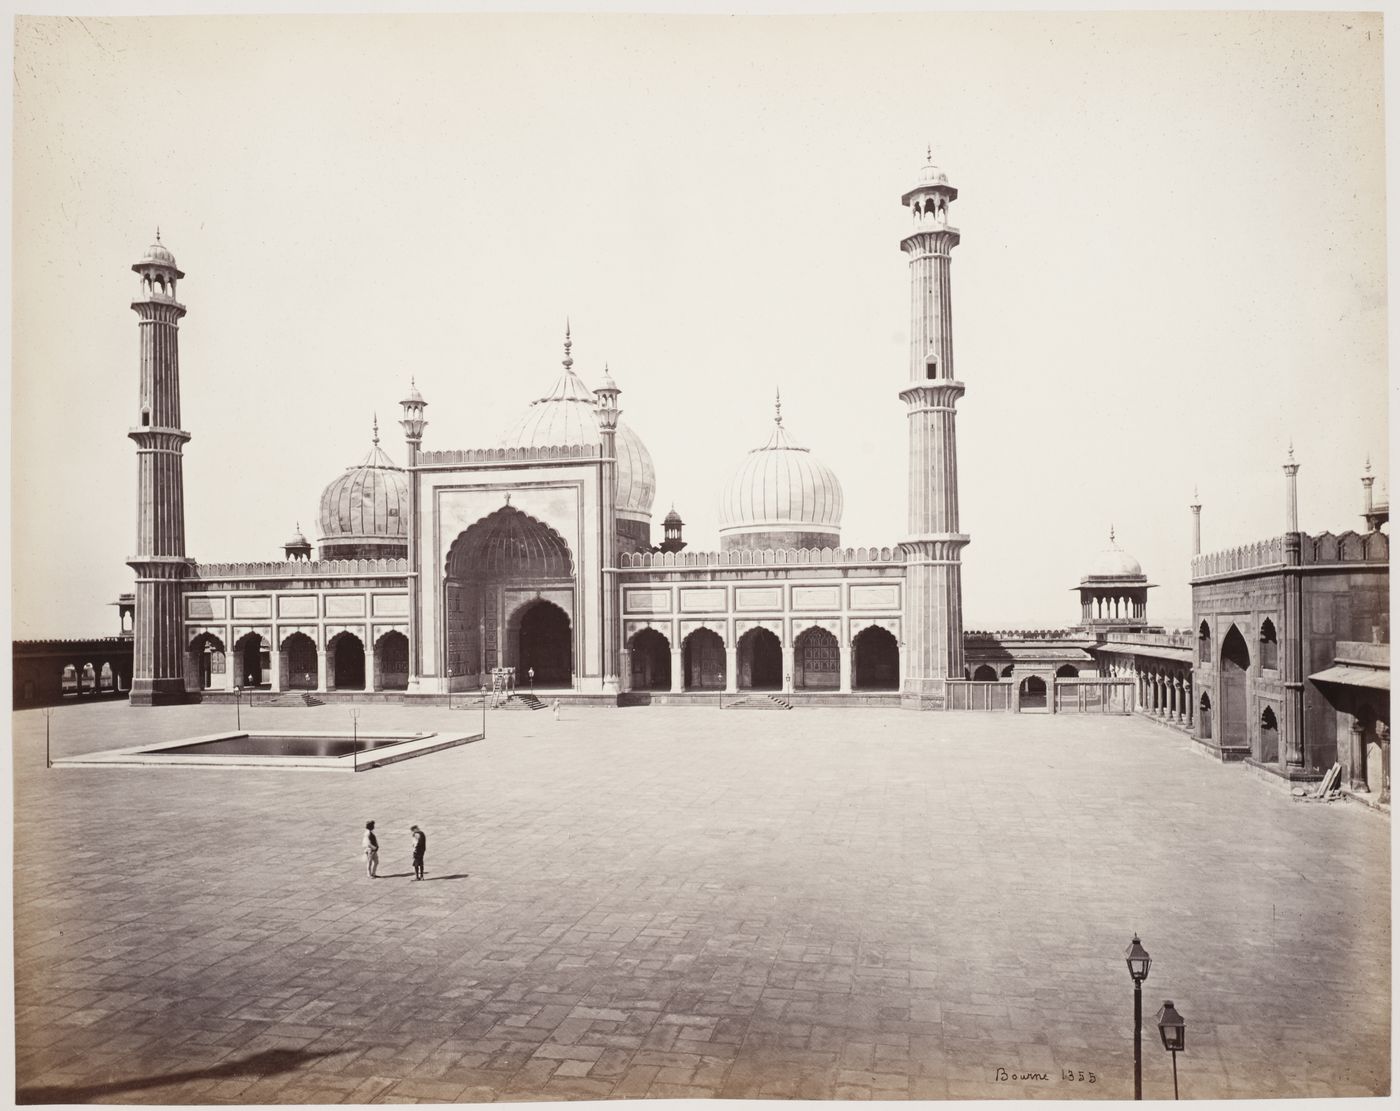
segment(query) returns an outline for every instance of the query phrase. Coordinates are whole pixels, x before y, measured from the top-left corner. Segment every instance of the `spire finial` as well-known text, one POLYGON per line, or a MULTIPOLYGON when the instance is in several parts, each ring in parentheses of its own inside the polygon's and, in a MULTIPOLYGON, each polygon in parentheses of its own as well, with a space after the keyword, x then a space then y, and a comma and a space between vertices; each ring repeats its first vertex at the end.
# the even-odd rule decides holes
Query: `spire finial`
POLYGON ((158 225, 156 231, 156 241, 159 243, 161 240, 161 235, 160 230, 158 225))
POLYGON ((1116 535, 1114 526, 1111 522, 1110 529, 1110 543, 1116 543, 1116 535))
POLYGON ((373 444, 377 447, 380 441, 379 434, 379 430, 377 418, 377 412, 375 412, 373 416, 373 422, 372 424, 373 432, 372 436, 373 444))
POLYGON ((780 388, 775 387, 775 422, 778 426, 782 424, 780 388))
POLYGON ((566 330, 564 344, 565 355, 562 364, 566 369, 571 369, 573 364, 571 353, 572 344, 570 322, 566 316, 566 330))
POLYGON ((1369 475, 1372 471, 1372 464, 1370 455, 1368 451, 1366 458, 1365 465, 1365 472, 1369 475))
POLYGON ((1289 461, 1290 463, 1294 462, 1294 446, 1291 436, 1290 438, 1288 452, 1289 461))
POLYGON ((932 162, 931 143, 926 146, 926 156, 927 162, 931 164, 932 162))

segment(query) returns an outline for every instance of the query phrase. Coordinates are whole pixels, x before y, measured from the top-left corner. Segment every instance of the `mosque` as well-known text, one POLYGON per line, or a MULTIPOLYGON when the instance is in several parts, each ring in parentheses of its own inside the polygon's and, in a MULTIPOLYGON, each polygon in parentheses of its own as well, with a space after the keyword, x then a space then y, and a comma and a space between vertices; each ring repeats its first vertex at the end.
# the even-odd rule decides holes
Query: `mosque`
POLYGON ((909 502, 904 533, 885 547, 842 547, 842 484, 787 424, 778 399, 767 440, 745 453, 719 491, 719 550, 690 551, 674 508, 654 534, 655 469, 642 437, 621 420, 621 389, 607 370, 591 389, 576 370, 566 325, 561 370, 491 447, 425 447, 428 401, 412 381, 401 403, 405 466, 383 449, 376 421, 366 457, 332 479, 320 496, 315 547, 298 526, 277 560, 202 564, 185 553, 178 345, 180 269, 159 237, 139 261, 140 396, 136 427, 139 490, 135 593, 120 601, 124 637, 88 642, 33 642, 15 645, 16 706, 111 692, 141 706, 257 690, 338 698, 440 701, 488 687, 624 705, 638 702, 895 704, 917 709, 1140 713, 1187 734, 1208 754, 1291 782, 1319 780, 1336 761, 1355 790, 1388 782, 1388 501, 1373 501, 1370 466, 1364 476, 1366 531, 1309 534, 1298 531, 1295 459, 1284 464, 1289 512, 1281 534, 1244 548, 1202 555, 1198 501, 1193 504, 1192 631, 1168 632, 1147 618, 1148 576, 1113 534, 1078 585, 1080 621, 1065 630, 964 631, 957 461, 956 406, 965 389, 954 370, 949 263, 961 236, 948 217, 958 192, 931 159, 902 198, 912 224, 900 243, 911 271, 910 361, 891 389, 905 405, 909 502))
POLYGON ((138 446, 140 498, 130 701, 149 705, 237 687, 440 697, 497 683, 512 668, 516 686, 612 700, 637 691, 671 695, 759 692, 881 695, 914 707, 947 706, 948 682, 968 679, 963 642, 960 559, 969 537, 959 530, 955 419, 964 384, 956 378, 951 333, 950 254, 961 238, 948 216, 958 191, 930 160, 903 198, 913 223, 900 245, 909 258, 912 291, 911 354, 905 382, 890 382, 907 415, 909 500, 905 534, 883 547, 842 547, 842 484, 785 422, 779 398, 768 438, 745 455, 721 490, 718 551, 686 551, 682 519, 672 509, 654 537, 655 472, 643 439, 621 419, 621 390, 606 369, 591 389, 575 369, 568 327, 556 380, 488 447, 425 447, 428 401, 412 382, 401 404, 406 463, 399 467, 381 445, 377 422, 367 456, 332 480, 321 495, 316 549, 298 526, 279 560, 212 564, 190 559, 184 545, 182 451, 190 436, 180 425, 178 374, 179 269, 169 248, 157 240, 137 263, 141 370, 139 424, 128 433, 138 446))

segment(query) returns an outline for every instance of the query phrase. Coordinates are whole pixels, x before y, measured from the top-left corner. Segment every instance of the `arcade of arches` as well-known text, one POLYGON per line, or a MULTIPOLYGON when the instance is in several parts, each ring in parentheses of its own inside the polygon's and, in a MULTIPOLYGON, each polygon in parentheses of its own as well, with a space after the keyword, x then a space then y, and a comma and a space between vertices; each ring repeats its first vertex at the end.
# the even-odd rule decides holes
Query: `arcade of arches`
POLYGON ((309 635, 296 631, 285 638, 277 651, 276 670, 272 665, 272 651, 268 641, 258 633, 245 633, 228 653, 220 638, 209 632, 200 633, 188 644, 186 662, 187 690, 218 690, 383 691, 406 691, 408 683, 408 638, 395 629, 382 634, 370 653, 359 635, 344 629, 330 638, 323 653, 309 635))
MULTIPOLYGON (((750 628, 739 637, 736 649, 731 653, 719 631, 705 627, 690 631, 676 652, 665 635, 655 627, 638 630, 628 643, 631 690, 684 692, 797 691, 840 691, 843 662, 838 638, 826 628, 811 626, 798 633, 793 643, 790 674, 785 672, 785 652, 779 637, 767 627, 750 628)), ((851 654, 853 691, 897 691, 899 682, 899 646, 892 633, 872 625, 855 637, 851 654)))
POLYGON ((445 567, 444 592, 447 670, 456 685, 475 688, 493 667, 515 667, 518 686, 525 687, 530 667, 535 669, 534 686, 549 688, 573 686, 575 655, 572 612, 575 583, 574 561, 568 545, 555 529, 506 504, 460 533, 449 549, 445 567), (536 597, 522 604, 522 595, 536 597))

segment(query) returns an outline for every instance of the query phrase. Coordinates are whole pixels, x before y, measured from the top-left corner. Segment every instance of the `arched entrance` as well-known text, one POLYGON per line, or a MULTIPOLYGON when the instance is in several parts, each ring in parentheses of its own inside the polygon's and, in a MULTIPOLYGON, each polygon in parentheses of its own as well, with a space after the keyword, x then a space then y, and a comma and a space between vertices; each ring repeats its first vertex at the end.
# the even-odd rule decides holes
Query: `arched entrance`
POLYGON ((726 688, 727 674, 727 663, 725 646, 719 635, 711 629, 696 629, 684 638, 682 651, 685 689, 700 691, 709 690, 722 691, 726 688))
POLYGON ((1079 669, 1073 665, 1065 664, 1057 668, 1056 672, 1056 676, 1060 678, 1075 678, 1079 676, 1079 669))
POLYGON ((341 632, 332 637, 327 646, 328 690, 342 690, 363 691, 365 687, 365 652, 363 643, 358 636, 348 632, 341 632))
POLYGON ((444 587, 445 671, 472 684, 485 683, 492 667, 517 667, 517 688, 528 689, 528 668, 535 667, 535 686, 572 687, 574 658, 573 640, 575 571, 569 546, 555 529, 508 504, 475 522, 455 539, 446 557, 444 587), (522 595, 536 599, 524 608, 522 595))
POLYGON ((284 686, 289 690, 316 690, 318 683, 318 653, 316 645, 307 635, 298 632, 290 635, 283 642, 281 651, 283 659, 282 673, 285 678, 284 686))
POLYGON ((781 643, 776 635, 767 629, 761 627, 747 630, 740 638, 738 644, 738 688, 742 690, 781 690, 783 680, 781 643))
POLYGON ((1261 715, 1260 724, 1258 760, 1262 763, 1269 764, 1277 764, 1279 755, 1279 735, 1277 719, 1273 709, 1266 706, 1261 715))
POLYGON ((1030 675, 1020 683, 1020 705, 1023 710, 1045 709, 1047 705, 1047 690, 1045 682, 1040 676, 1030 675))
POLYGON ((217 685, 222 687, 226 674, 226 661, 225 646, 219 638, 209 633, 201 633, 192 639, 187 649, 186 668, 186 690, 206 690, 217 685))
POLYGON ((630 647, 631 677, 631 689, 638 691, 668 691, 671 686, 671 655, 669 643, 665 636, 656 629, 648 628, 639 631, 633 636, 630 647))
POLYGON ((516 685, 518 689, 571 687, 573 678, 573 651, 571 622, 563 609, 551 602, 541 600, 530 603, 512 615, 509 637, 514 646, 513 661, 507 665, 516 667, 516 685), (528 675, 533 667, 534 673, 532 681, 528 675))
POLYGON ((892 633, 880 626, 871 626, 858 633, 853 640, 853 685, 855 690, 897 690, 899 685, 899 653, 898 642, 892 633))
POLYGON ((1250 655, 1244 637, 1233 624, 1220 644, 1220 739, 1222 747, 1250 748, 1247 686, 1250 655))
MULTIPOLYGON (((251 631, 238 639, 235 645, 234 653, 236 670, 234 675, 235 685, 241 685, 244 689, 255 688, 265 688, 269 686, 270 664, 270 647, 267 641, 258 634, 251 631)), ((313 663, 312 669, 314 674, 315 667, 313 663)))
POLYGON ((404 634, 395 630, 381 635, 375 646, 375 673, 377 677, 379 690, 406 690, 408 683, 408 640, 404 634))
POLYGON ((990 665, 984 664, 978 666, 972 675, 973 681, 982 682, 992 682, 996 681, 998 677, 995 668, 990 665))
POLYGON ((813 627, 803 631, 794 641, 794 688, 801 690, 835 690, 839 688, 840 680, 839 642, 834 634, 825 628, 813 627))

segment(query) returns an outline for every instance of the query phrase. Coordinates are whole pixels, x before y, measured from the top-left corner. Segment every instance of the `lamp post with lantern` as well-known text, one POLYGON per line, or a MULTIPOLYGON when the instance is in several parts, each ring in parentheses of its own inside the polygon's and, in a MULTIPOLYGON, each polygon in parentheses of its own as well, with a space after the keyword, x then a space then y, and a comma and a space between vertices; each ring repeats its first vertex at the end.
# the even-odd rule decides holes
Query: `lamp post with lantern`
POLYGON ((1142 1100, 1141 1068, 1142 1064, 1141 1042, 1142 1028, 1142 1012, 1141 989, 1151 965, 1151 958, 1141 944, 1139 937, 1135 934, 1125 954, 1126 960, 1134 985, 1134 1100, 1142 1100))
POLYGON ((1172 1001, 1166 1000, 1157 1015, 1157 1022, 1163 1045, 1172 1054, 1173 1072, 1174 1098, 1179 1100, 1176 1057, 1178 1052, 1184 1051, 1184 1041, 1185 1023, 1183 1018, 1176 1010, 1172 1001))

